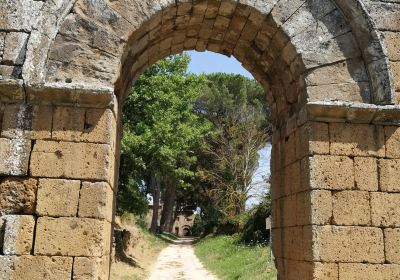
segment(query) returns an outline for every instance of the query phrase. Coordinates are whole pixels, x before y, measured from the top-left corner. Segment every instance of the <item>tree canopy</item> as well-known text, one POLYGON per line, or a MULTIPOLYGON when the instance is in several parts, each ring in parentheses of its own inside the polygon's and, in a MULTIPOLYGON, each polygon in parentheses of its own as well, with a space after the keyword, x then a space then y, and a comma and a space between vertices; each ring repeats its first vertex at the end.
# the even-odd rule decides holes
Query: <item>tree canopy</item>
MULTIPOLYGON (((159 197, 162 201, 161 229, 171 231, 174 218, 174 209, 199 206, 204 210, 203 222, 213 227, 227 222, 242 214, 245 210, 246 201, 250 198, 254 173, 258 167, 258 151, 265 146, 271 132, 271 122, 264 91, 257 82, 240 75, 218 73, 198 76, 188 72, 190 57, 184 54, 172 56, 157 63, 148 69, 135 84, 126 101, 123 113, 123 134, 118 201, 118 212, 128 211, 138 214, 145 214, 147 207, 146 194, 151 193, 155 202, 152 209, 158 209, 159 197)), ((153 223, 157 223, 159 210, 154 210, 153 215, 153 223)))
POLYGON ((123 112, 123 129, 124 133, 122 141, 120 188, 120 210, 131 209, 128 199, 141 194, 136 191, 140 189, 143 197, 144 187, 149 185, 151 176, 156 176, 163 180, 170 180, 180 187, 188 187, 187 181, 194 176, 193 166, 196 162, 196 156, 193 150, 210 128, 210 124, 193 111, 193 105, 200 93, 200 88, 203 83, 201 77, 189 74, 187 70, 190 59, 188 55, 178 55, 162 60, 148 69, 135 84, 126 101, 123 112))

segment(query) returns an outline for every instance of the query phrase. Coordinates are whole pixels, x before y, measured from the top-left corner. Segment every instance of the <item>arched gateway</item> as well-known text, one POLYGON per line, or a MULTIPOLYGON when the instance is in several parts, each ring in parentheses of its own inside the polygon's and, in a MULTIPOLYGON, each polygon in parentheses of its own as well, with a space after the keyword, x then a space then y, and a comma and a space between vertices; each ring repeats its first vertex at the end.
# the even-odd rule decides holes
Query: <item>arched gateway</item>
POLYGON ((400 109, 397 105, 396 89, 400 91, 400 5, 397 1, 345 0, 205 0, 201 1, 149 0, 2 0, 0 7, 0 177, 0 279, 108 279, 111 232, 118 164, 121 107, 132 83, 149 65, 166 56, 187 50, 210 51, 235 56, 264 87, 274 119, 273 152, 273 229, 274 251, 280 279, 322 279, 326 280, 377 279, 400 279, 400 128, 400 109))

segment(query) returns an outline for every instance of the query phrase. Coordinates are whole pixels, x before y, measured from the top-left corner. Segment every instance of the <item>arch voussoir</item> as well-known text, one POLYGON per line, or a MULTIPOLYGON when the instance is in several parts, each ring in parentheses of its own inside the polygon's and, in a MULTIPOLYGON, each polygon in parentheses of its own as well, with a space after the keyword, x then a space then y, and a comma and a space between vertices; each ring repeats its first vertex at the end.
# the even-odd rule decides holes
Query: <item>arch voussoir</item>
POLYGON ((394 103, 395 80, 398 84, 396 68, 400 60, 395 46, 400 44, 399 28, 395 23, 400 4, 381 1, 339 0, 144 0, 56 0, 52 1, 6 0, 6 6, 0 9, 0 163, 0 275, 10 279, 65 279, 109 279, 109 272, 114 202, 117 182, 121 129, 121 108, 132 85, 145 70, 159 59, 188 50, 209 51, 237 58, 263 86, 273 119, 271 192, 273 217, 273 249, 279 279, 400 279, 400 256, 396 247, 400 236, 400 189, 398 185, 400 165, 400 109, 394 103), (380 12, 388 18, 378 18, 380 12))

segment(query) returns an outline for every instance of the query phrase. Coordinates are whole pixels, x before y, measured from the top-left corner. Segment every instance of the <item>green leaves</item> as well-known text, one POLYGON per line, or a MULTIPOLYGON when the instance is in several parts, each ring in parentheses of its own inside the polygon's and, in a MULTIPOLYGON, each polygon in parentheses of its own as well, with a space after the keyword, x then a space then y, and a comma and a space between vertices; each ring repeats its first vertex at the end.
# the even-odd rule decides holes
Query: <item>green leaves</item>
POLYGON ((265 145, 271 130, 271 122, 264 91, 256 81, 250 80, 240 75, 224 74, 218 73, 207 76, 207 83, 204 87, 203 93, 197 101, 195 107, 197 112, 213 122, 213 133, 208 136, 206 148, 202 150, 200 159, 201 167, 197 174, 204 184, 208 185, 207 192, 211 196, 222 214, 223 212, 227 220, 243 212, 252 186, 252 177, 258 166, 258 151, 265 145))
POLYGON ((223 212, 225 216, 235 215, 243 210, 251 187, 251 179, 258 165, 258 150, 265 145, 271 130, 270 116, 266 103, 265 93, 258 83, 240 75, 218 74, 196 76, 187 72, 190 59, 188 55, 176 55, 163 60, 150 67, 137 81, 126 101, 123 112, 124 133, 122 143, 119 200, 127 197, 136 201, 144 200, 150 178, 153 174, 162 180, 174 183, 178 188, 178 199, 181 204, 185 200, 195 204, 200 204, 204 208, 209 204, 214 203, 219 217, 223 212))
POLYGON ((126 184, 133 181, 139 182, 144 180, 152 174, 175 181, 178 186, 189 187, 188 180, 194 177, 194 169, 197 159, 193 151, 196 146, 200 145, 211 126, 206 120, 194 112, 193 105, 199 96, 201 87, 204 82, 204 78, 189 74, 187 69, 190 61, 189 56, 184 54, 175 56, 162 60, 151 67, 141 76, 134 86, 126 101, 123 112, 124 133, 122 143, 122 161, 127 169, 121 169, 121 184, 126 184))

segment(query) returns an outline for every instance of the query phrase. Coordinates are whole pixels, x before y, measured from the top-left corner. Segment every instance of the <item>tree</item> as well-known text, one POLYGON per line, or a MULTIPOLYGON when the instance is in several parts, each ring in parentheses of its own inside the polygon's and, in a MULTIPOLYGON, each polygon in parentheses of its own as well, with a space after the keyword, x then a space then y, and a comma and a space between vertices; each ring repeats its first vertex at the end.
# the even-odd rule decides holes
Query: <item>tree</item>
MULTIPOLYGON (((144 186, 155 198, 153 205, 153 219, 151 231, 155 233, 158 216, 158 197, 162 197, 164 204, 162 215, 162 227, 167 230, 173 225, 173 211, 176 195, 176 188, 190 187, 188 182, 194 175, 193 167, 197 160, 193 150, 203 139, 210 127, 209 123, 193 111, 193 105, 199 94, 204 78, 190 74, 187 70, 190 59, 188 55, 184 54, 170 57, 160 61, 149 68, 137 81, 126 101, 123 114, 124 131, 122 157, 126 162, 123 167, 135 168, 135 170, 122 170, 125 185, 134 182, 135 186, 144 186)), ((125 187, 121 190, 129 189, 125 187)))
POLYGON ((211 199, 217 206, 223 217, 229 219, 243 213, 252 187, 251 181, 254 173, 258 166, 258 151, 264 147, 271 132, 270 117, 263 89, 254 81, 239 75, 225 74, 213 74, 207 76, 208 82, 196 104, 196 111, 210 120, 213 124, 213 132, 207 139, 207 147, 199 155, 201 166, 197 174, 203 183, 207 185, 206 191, 211 199))

